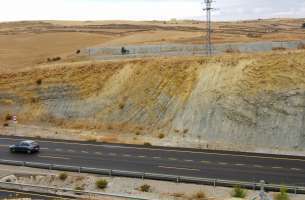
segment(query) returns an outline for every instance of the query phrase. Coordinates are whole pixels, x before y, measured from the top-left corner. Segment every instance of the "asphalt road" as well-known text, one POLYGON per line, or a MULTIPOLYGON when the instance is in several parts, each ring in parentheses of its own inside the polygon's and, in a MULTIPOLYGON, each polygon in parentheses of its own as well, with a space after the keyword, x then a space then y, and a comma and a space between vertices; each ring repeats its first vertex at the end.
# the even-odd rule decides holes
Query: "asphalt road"
POLYGON ((200 150, 176 148, 156 147, 150 147, 131 145, 125 145, 82 142, 74 142, 54 140, 37 140, 41 147, 41 153, 31 155, 23 154, 13 154, 9 152, 8 146, 21 140, 20 138, 12 137, 0 137, 0 159, 20 161, 37 162, 52 164, 77 166, 128 171, 132 171, 194 177, 223 179, 227 180, 246 181, 253 181, 258 182, 263 179, 268 183, 281 184, 297 186, 305 186, 305 157, 264 154, 247 153, 223 151, 200 150))

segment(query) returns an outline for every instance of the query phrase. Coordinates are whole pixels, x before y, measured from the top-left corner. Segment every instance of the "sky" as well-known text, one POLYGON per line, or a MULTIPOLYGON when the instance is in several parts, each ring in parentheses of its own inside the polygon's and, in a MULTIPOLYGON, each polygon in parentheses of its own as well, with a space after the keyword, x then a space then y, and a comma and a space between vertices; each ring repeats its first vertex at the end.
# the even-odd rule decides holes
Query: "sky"
MULTIPOLYGON (((0 21, 40 20, 115 20, 119 19, 124 20, 167 20, 175 18, 178 19, 191 19, 204 20, 205 16, 202 10, 204 0, 1 0, 0 9, 0 21)), ((213 20, 221 21, 242 20, 264 18, 287 18, 305 18, 305 0, 217 0, 213 5, 216 9, 213 13, 213 20)))

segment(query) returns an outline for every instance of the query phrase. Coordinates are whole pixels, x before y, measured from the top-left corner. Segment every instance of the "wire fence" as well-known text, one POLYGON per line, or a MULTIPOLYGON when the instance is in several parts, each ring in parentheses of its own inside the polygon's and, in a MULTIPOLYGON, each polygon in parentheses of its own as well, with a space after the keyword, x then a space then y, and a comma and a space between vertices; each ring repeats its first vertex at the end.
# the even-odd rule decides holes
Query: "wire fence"
MULTIPOLYGON (((111 47, 104 47, 88 48, 81 50, 81 55, 84 55, 98 59, 106 59, 128 57, 141 57, 159 55, 171 56, 172 55, 204 55, 207 53, 205 45, 192 45, 170 44, 164 44, 160 45, 134 45, 111 47)), ((236 43, 214 44, 212 50, 213 48, 213 54, 218 54, 236 52, 262 52, 283 49, 293 49, 304 48, 305 44, 305 40, 298 41, 268 41, 245 43, 236 43)))

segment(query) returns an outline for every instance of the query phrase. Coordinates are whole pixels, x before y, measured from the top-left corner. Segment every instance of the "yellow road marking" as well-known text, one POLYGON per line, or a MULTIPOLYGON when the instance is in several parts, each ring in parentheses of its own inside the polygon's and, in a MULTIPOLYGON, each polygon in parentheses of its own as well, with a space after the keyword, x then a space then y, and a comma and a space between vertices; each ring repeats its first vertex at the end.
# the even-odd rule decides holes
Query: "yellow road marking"
POLYGON ((45 158, 58 159, 66 160, 70 160, 70 158, 64 157, 50 156, 45 155, 47 156, 40 155, 42 156, 38 156, 38 157, 45 158))
POLYGON ((159 166, 159 168, 172 169, 182 170, 193 171, 201 171, 199 169, 189 168, 183 168, 175 167, 163 166, 159 166))

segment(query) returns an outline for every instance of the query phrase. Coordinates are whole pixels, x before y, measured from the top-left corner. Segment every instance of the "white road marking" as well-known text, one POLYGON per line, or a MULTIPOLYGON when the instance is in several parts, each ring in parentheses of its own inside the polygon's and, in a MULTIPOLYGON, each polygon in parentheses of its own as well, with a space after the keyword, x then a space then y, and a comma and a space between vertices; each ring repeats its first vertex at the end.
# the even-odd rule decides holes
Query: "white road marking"
POLYGON ((124 154, 123 157, 131 157, 131 155, 129 154, 124 154))
POLYGON ((161 159, 161 157, 153 157, 153 159, 161 159))
POLYGON ((207 164, 212 163, 209 161, 203 161, 205 160, 199 162, 207 164))
POLYGON ((245 166, 245 164, 241 164, 238 163, 233 165, 237 166, 245 166))
POLYGON ((291 168, 291 170, 296 171, 301 171, 301 169, 297 168, 291 168))
POLYGON ((272 167, 272 169, 282 169, 282 167, 278 167, 274 166, 276 167, 272 167))
MULTIPOLYGON (((305 162, 305 159, 284 158, 280 158, 268 156, 264 156, 246 155, 237 154, 223 153, 201 152, 198 152, 186 150, 163 149, 157 148, 136 147, 123 146, 115 145, 103 144, 99 145, 97 144, 79 143, 74 141, 68 142, 58 142, 46 140, 36 140, 37 142, 44 143, 62 144, 73 145, 87 146, 100 147, 110 148, 129 149, 145 150, 154 151, 172 152, 187 153, 193 154, 212 155, 227 156, 236 157, 255 158, 265 159, 278 160, 285 160, 298 161, 305 162)), ((13 141, 21 141, 21 139, 5 138, 6 137, 1 138, 0 136, 0 140, 3 139, 13 141)))
POLYGON ((262 168, 264 166, 258 165, 252 165, 257 168, 262 168))
POLYGON ((62 151, 62 149, 56 148, 55 151, 62 151))
POLYGON ((176 158, 168 158, 169 160, 176 161, 178 159, 176 158))
POLYGON ((138 158, 146 158, 146 156, 138 156, 138 158))
POLYGON ((102 154, 101 152, 95 152, 95 154, 99 155, 103 155, 102 154))
POLYGON ((183 160, 186 162, 195 162, 192 160, 183 160))
POLYGON ((72 153, 76 151, 69 149, 69 150, 67 151, 72 153))
POLYGON ((159 168, 172 169, 182 170, 193 171, 201 171, 199 169, 189 168, 183 168, 175 167, 163 166, 159 166, 159 168))
POLYGON ((52 159, 59 159, 66 160, 70 160, 70 158, 64 157, 53 156, 45 155, 46 156, 41 155, 37 157, 52 159))
POLYGON ((224 162, 220 162, 217 164, 222 165, 228 165, 228 163, 224 162))

